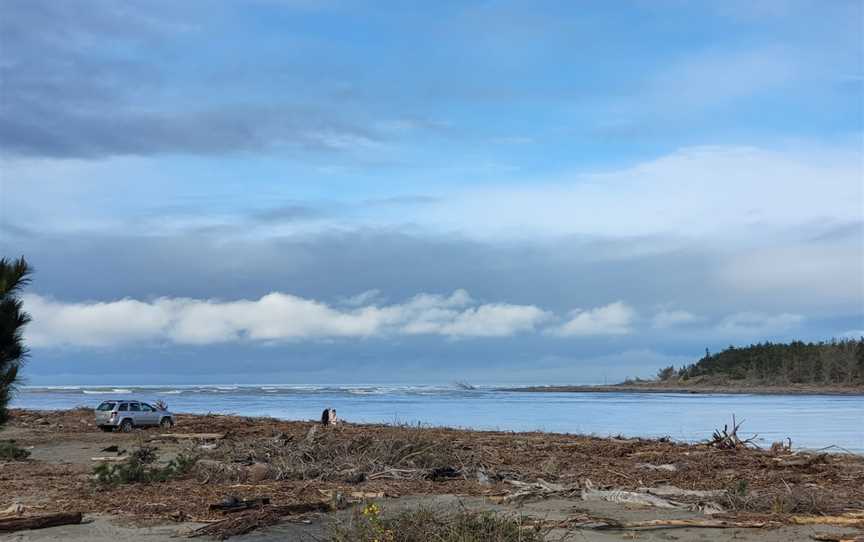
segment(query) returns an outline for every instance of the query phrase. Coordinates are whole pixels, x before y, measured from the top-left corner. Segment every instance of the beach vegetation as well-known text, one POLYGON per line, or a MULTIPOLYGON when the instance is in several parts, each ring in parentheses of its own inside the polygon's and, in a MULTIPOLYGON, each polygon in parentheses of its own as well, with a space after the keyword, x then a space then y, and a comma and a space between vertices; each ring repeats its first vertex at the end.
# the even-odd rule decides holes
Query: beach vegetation
POLYGON ((27 459, 30 455, 29 451, 18 446, 14 440, 10 440, 6 441, 0 441, 0 460, 7 461, 19 461, 27 459))
POLYGON ((93 469, 94 478, 98 483, 106 485, 118 485, 122 484, 160 482, 179 477, 189 473, 198 459, 191 454, 181 453, 175 458, 163 465, 156 464, 158 457, 155 447, 141 446, 132 452, 127 460, 115 464, 101 463, 93 469))
POLYGON ((674 378, 677 373, 674 366, 669 366, 659 370, 657 374, 657 380, 662 381, 668 381, 674 378))
POLYGON ((19 293, 29 283, 32 269, 22 256, 18 259, 0 258, 0 427, 8 420, 7 406, 11 399, 19 376, 19 371, 28 353, 23 337, 23 328, 30 321, 30 317, 23 309, 19 293))
POLYGON ((334 523, 331 527, 329 540, 336 542, 423 542, 431 540, 443 542, 538 542, 545 539, 543 529, 528 522, 521 516, 464 510, 452 511, 421 508, 404 511, 387 516, 378 504, 369 504, 357 510, 348 521, 334 523))

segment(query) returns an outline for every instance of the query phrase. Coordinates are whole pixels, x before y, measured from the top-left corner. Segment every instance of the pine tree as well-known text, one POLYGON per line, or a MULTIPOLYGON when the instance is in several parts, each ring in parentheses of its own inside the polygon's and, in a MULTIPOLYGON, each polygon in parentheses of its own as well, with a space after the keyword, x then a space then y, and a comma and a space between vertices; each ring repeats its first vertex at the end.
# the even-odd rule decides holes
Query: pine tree
POLYGON ((857 363, 858 379, 860 383, 864 383, 864 337, 861 337, 857 344, 855 355, 857 363))
POLYGON ((22 337, 23 328, 30 320, 29 315, 22 310, 22 302, 18 295, 21 289, 29 283, 31 270, 23 257, 16 260, 0 259, 0 427, 6 422, 8 417, 7 406, 14 390, 14 385, 18 378, 18 372, 27 355, 27 350, 22 337))

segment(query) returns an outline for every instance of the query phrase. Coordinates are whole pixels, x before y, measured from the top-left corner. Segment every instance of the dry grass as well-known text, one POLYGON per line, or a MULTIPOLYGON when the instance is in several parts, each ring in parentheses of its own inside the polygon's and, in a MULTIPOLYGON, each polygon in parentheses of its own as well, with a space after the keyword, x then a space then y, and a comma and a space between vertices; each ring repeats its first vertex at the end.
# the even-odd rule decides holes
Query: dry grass
POLYGON ((826 492, 822 489, 797 485, 793 486, 787 484, 780 488, 774 488, 751 491, 745 481, 741 481, 726 490, 722 504, 729 510, 733 512, 747 512, 781 514, 818 514, 830 507, 826 505, 826 492))
POLYGON ((208 480, 237 480, 244 472, 235 465, 265 464, 269 466, 266 478, 278 480, 320 480, 358 483, 378 479, 402 479, 411 480, 455 477, 477 468, 471 450, 459 450, 449 441, 436 439, 426 430, 410 427, 393 427, 389 431, 377 434, 342 431, 340 427, 325 427, 311 426, 305 436, 301 437, 280 433, 275 436, 229 441, 218 449, 204 455, 217 463, 204 463, 219 472, 209 473, 208 480))
POLYGON ((459 511, 454 513, 425 508, 407 511, 388 517, 382 514, 376 505, 369 505, 356 512, 349 521, 333 524, 328 537, 331 542, 538 542, 545 540, 545 533, 519 516, 480 512, 459 511))

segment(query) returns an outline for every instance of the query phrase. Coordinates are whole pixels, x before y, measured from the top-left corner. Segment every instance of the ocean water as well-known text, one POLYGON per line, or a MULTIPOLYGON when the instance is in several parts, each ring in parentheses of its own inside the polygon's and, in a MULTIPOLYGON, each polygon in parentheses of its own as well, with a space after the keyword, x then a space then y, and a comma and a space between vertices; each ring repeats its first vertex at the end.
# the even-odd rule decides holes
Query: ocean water
POLYGON ((406 423, 479 429, 522 431, 536 430, 567 433, 653 437, 668 436, 677 440, 693 442, 709 438, 713 430, 731 422, 732 414, 744 422, 739 433, 744 436, 758 435, 757 442, 763 445, 789 437, 796 448, 819 449, 833 446, 832 450, 864 453, 864 396, 646 393, 537 393, 502 391, 487 386, 469 390, 453 386, 384 386, 196 385, 192 386, 84 386, 22 387, 13 401, 13 407, 40 409, 63 409, 83 405, 93 407, 106 398, 132 397, 147 401, 163 400, 175 412, 202 413, 228 413, 296 420, 319 419, 323 408, 335 408, 339 417, 352 422, 406 423))

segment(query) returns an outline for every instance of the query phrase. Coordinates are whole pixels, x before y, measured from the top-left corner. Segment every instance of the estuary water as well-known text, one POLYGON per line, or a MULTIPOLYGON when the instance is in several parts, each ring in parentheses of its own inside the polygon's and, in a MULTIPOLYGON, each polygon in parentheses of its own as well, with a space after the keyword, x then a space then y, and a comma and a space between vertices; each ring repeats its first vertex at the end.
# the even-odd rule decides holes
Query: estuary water
POLYGON ((193 385, 180 386, 32 386, 19 388, 12 407, 39 409, 65 409, 83 405, 94 407, 104 399, 132 397, 147 401, 163 400, 175 412, 202 413, 228 413, 296 420, 318 419, 323 408, 335 408, 339 417, 352 422, 406 423, 479 429, 550 432, 651 437, 669 436, 677 440, 693 442, 709 438, 713 430, 731 422, 732 414, 744 422, 740 432, 744 436, 758 434, 757 442, 763 445, 789 437, 795 448, 819 449, 833 446, 832 450, 864 453, 864 396, 649 393, 540 393, 500 391, 491 386, 468 389, 452 386, 193 385))

